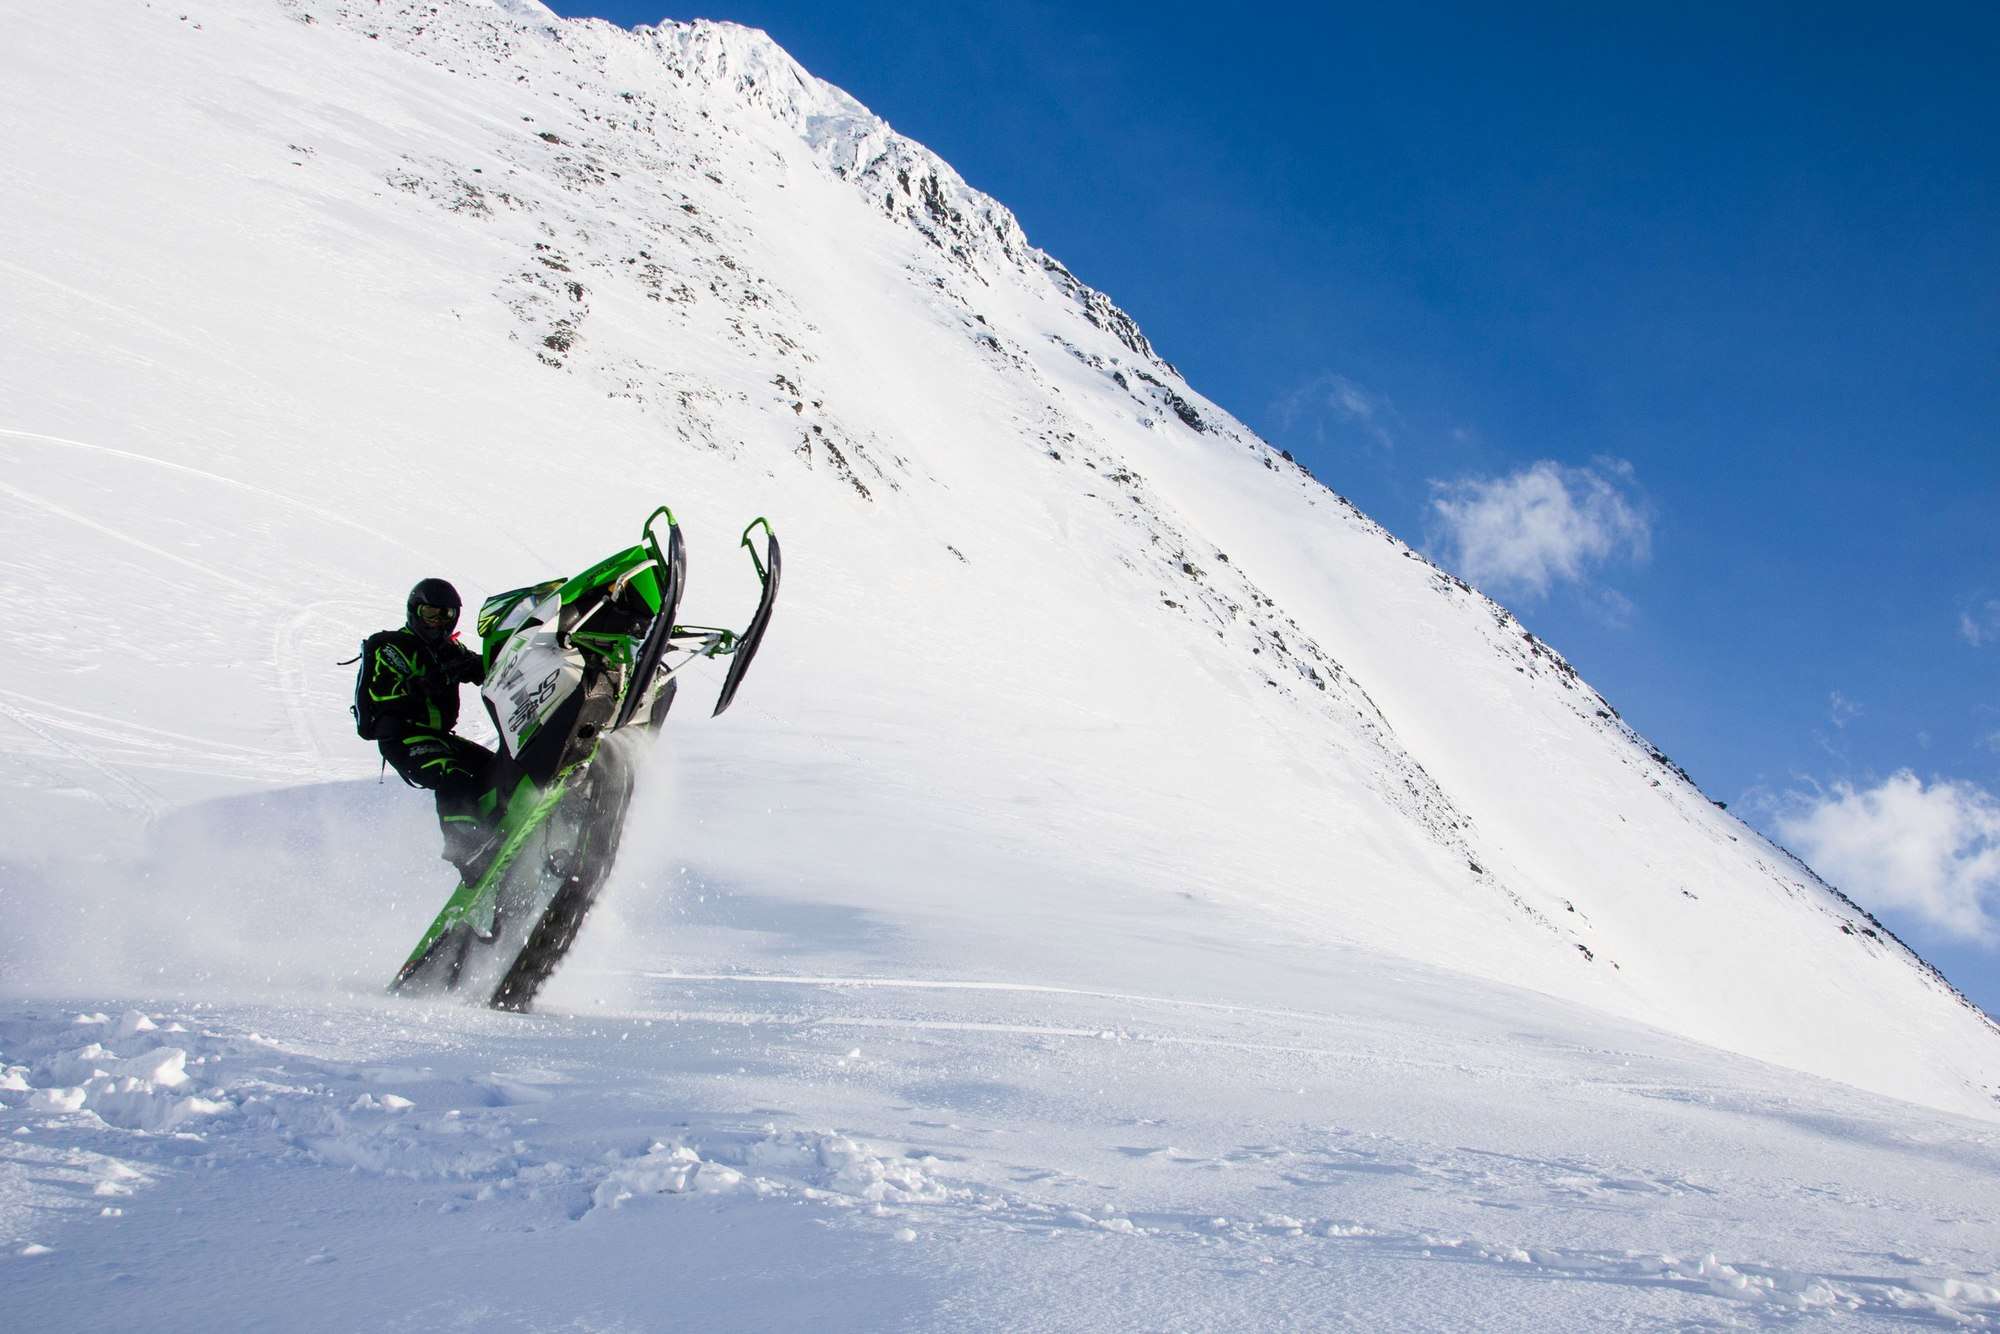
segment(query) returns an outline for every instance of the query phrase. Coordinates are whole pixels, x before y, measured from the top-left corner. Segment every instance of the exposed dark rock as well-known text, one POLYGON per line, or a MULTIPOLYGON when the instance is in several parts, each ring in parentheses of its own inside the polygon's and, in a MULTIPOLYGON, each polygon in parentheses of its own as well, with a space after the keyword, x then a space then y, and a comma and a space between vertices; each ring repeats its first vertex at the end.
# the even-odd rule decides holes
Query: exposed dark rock
POLYGON ((1165 400, 1167 404, 1183 422, 1198 433, 1205 433, 1209 429, 1207 423, 1187 400, 1171 390, 1165 390, 1165 400))

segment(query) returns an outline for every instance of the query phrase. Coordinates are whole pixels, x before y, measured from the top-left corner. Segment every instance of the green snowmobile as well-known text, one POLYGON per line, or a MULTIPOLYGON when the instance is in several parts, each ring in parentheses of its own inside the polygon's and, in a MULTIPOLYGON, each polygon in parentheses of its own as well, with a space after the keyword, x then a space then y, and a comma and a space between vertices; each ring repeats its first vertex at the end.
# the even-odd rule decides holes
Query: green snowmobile
POLYGON ((498 594, 482 603, 477 622, 487 676, 481 694, 501 738, 485 802, 495 830, 484 865, 451 895, 389 987, 404 994, 481 994, 495 1008, 524 1011, 565 955, 612 867, 644 739, 660 728, 675 697, 678 672, 698 659, 730 658, 712 717, 729 707, 764 636, 780 582, 780 548, 770 524, 760 517, 745 528, 740 545, 748 551, 763 589, 756 611, 742 632, 675 623, 685 577, 683 539, 672 512, 663 505, 647 517, 640 541, 576 575, 498 594))

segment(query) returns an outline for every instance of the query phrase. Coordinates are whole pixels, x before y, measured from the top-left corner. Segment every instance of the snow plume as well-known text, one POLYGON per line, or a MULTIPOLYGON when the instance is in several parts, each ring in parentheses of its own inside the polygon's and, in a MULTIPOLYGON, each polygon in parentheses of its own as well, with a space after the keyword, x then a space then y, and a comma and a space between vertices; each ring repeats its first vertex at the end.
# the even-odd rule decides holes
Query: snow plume
POLYGON ((1939 779, 1928 785, 1906 769, 1863 791, 1843 782, 1777 815, 1777 831, 1823 874, 1871 907, 1908 913, 1939 932, 1988 944, 1995 943, 1996 911, 2000 911, 2000 800, 1976 784, 1939 779))
MULTIPOLYGON (((118 849, 108 834, 79 836, 74 854, 0 865, 0 992, 68 995, 111 987, 151 996, 377 995, 453 885, 453 871, 439 856, 440 838, 430 794, 409 789, 391 775, 388 779, 330 782, 202 801, 153 820, 135 845, 118 849)), ((666 873, 675 817, 665 776, 645 765, 615 877, 583 936, 585 966, 564 975, 561 997, 572 1009, 630 1001, 622 971, 663 957, 657 924, 670 921, 675 880, 666 873)))
POLYGON ((111 985, 155 995, 239 995, 317 991, 376 993, 409 943, 407 923, 449 888, 450 870, 435 859, 438 840, 429 801, 395 783, 333 782, 203 802, 162 815, 145 830, 142 847, 106 852, 110 838, 74 842, 64 853, 0 867, 0 987, 62 995, 111 985))
POLYGON ((1443 526, 1448 547, 1445 560, 1470 580, 1486 588, 1542 596, 1557 582, 1581 582, 1589 568, 1623 555, 1645 560, 1650 548, 1650 521, 1635 495, 1632 465, 1621 460, 1599 459, 1587 468, 1572 468, 1545 459, 1507 477, 1434 483, 1433 513, 1443 526))
POLYGON ((613 735, 636 772, 636 785, 621 834, 615 866, 565 962, 537 1003, 571 1011, 633 1008, 644 1004, 643 971, 675 956, 678 899, 686 892, 690 878, 686 870, 682 825, 687 818, 669 764, 654 764, 655 747, 628 732, 613 735))

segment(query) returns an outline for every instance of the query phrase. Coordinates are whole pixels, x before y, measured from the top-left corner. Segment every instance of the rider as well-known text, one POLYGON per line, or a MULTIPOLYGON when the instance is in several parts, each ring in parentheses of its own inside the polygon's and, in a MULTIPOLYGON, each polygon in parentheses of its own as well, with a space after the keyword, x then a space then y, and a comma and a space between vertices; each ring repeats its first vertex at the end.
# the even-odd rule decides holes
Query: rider
POLYGON ((384 760, 411 786, 433 790, 445 844, 444 856, 470 881, 489 835, 488 776, 494 753, 452 732, 459 714, 459 686, 484 682, 481 656, 459 643, 455 630, 462 604, 455 587, 439 577, 419 581, 408 594, 404 627, 374 633, 363 643, 356 706, 357 727, 363 737, 377 741, 384 760))

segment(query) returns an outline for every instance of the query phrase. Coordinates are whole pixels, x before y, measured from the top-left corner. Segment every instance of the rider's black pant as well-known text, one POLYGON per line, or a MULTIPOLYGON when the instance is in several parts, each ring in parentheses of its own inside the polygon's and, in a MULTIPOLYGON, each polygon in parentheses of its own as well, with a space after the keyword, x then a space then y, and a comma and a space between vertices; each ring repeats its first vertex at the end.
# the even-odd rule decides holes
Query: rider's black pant
POLYGON ((438 816, 446 838, 447 849, 477 845, 492 817, 485 802, 494 752, 453 733, 413 731, 382 739, 378 744, 384 759, 409 785, 434 791, 438 816))

